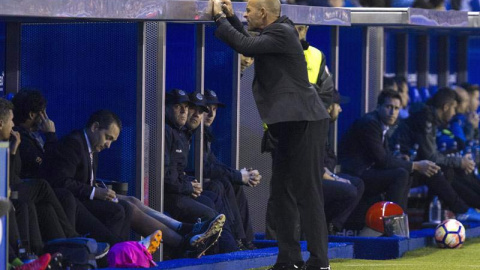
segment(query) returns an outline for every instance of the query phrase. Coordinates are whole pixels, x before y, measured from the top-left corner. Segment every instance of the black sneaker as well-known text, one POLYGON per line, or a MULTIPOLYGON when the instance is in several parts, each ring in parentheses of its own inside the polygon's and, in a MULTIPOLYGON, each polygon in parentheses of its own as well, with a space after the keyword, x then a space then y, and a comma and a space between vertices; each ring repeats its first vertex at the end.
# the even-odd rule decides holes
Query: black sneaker
POLYGON ((188 258, 199 258, 204 255, 206 251, 214 245, 218 240, 218 238, 221 236, 222 228, 218 233, 206 238, 196 246, 185 252, 184 256, 188 258))
POLYGON ((221 232, 226 219, 225 214, 219 214, 218 216, 202 223, 200 219, 197 223, 195 223, 192 230, 186 237, 191 247, 196 247, 199 245, 203 244, 210 238, 220 233, 221 232))

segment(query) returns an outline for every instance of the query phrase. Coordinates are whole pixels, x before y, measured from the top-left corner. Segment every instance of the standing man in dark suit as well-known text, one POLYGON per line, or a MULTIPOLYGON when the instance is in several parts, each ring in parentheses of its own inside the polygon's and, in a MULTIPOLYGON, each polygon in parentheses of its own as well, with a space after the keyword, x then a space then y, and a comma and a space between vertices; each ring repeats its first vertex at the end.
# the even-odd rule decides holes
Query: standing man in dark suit
POLYGON ((309 82, 303 49, 292 21, 285 16, 280 16, 280 0, 248 0, 245 15, 248 25, 248 30, 261 32, 257 37, 250 36, 234 13, 230 1, 211 0, 213 7, 213 17, 217 25, 216 36, 238 52, 247 56, 253 56, 255 60, 255 78, 253 84, 253 93, 262 121, 267 124, 273 136, 279 141, 273 154, 272 197, 278 239, 279 253, 273 269, 295 269, 303 264, 298 236, 295 232, 299 219, 307 240, 310 257, 305 264, 305 269, 329 269, 327 232, 321 188, 321 177, 323 173, 323 156, 328 127, 328 114, 313 86, 309 82))
POLYGON ((376 110, 365 115, 361 118, 355 121, 340 142, 339 154, 342 170, 346 172, 360 177, 365 183, 365 187, 364 196, 376 196, 386 191, 385 199, 396 203, 406 210, 408 193, 412 182, 410 175, 413 171, 417 171, 425 176, 430 177, 438 172, 440 168, 433 162, 426 160, 410 162, 397 157, 393 156, 388 147, 388 139, 386 135, 389 128, 395 124, 401 107, 401 96, 397 91, 391 90, 384 90, 379 95, 376 110))

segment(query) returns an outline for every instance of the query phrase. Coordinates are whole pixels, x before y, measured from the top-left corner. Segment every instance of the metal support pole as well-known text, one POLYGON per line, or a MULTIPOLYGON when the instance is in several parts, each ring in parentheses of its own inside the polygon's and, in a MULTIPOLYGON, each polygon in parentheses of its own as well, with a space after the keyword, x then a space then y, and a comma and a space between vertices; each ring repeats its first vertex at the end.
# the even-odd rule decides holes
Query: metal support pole
POLYGON ((428 79, 429 71, 429 37, 426 33, 422 35, 418 36, 417 51, 417 86, 419 89, 428 87, 429 85, 428 79))
MULTIPOLYGON (((332 26, 331 29, 331 64, 330 66, 333 73, 333 77, 335 89, 339 88, 338 87, 339 73, 338 75, 339 67, 339 26, 332 26)), ((337 151, 338 139, 338 120, 330 124, 329 135, 330 144, 333 148, 336 154, 337 151)))
POLYGON ((445 35, 443 35, 438 37, 438 52, 437 56, 438 66, 438 86, 439 88, 448 86, 448 81, 450 72, 449 69, 449 36, 445 35))
POLYGON ((375 109, 376 105, 376 99, 383 84, 384 62, 384 31, 383 27, 367 27, 364 29, 363 46, 363 54, 362 87, 364 95, 362 99, 362 115, 375 109))
POLYGON ((459 36, 457 40, 457 84, 468 82, 468 46, 469 36, 465 35, 463 36, 459 36))
POLYGON ((397 76, 401 76, 407 78, 408 74, 408 34, 406 33, 399 33, 397 34, 396 35, 396 74, 397 76))
POLYGON ((145 46, 145 22, 138 22, 138 30, 137 61, 137 95, 136 102, 137 100, 136 131, 136 160, 135 164, 136 168, 136 195, 143 203, 145 196, 145 189, 144 185, 145 175, 145 67, 144 62, 146 49, 145 46))
POLYGON ((240 150, 239 152, 240 144, 240 88, 241 68, 241 57, 239 53, 234 53, 233 58, 233 68, 232 75, 233 73, 232 84, 232 138, 231 161, 231 166, 238 170, 240 166, 240 150))
MULTIPOLYGON (((196 25, 196 90, 200 90, 203 95, 204 92, 204 75, 205 43, 205 24, 196 25)), ((195 159, 195 176, 198 181, 203 184, 203 148, 204 140, 203 135, 204 131, 203 118, 201 122, 195 133, 195 153, 194 151, 195 159)))

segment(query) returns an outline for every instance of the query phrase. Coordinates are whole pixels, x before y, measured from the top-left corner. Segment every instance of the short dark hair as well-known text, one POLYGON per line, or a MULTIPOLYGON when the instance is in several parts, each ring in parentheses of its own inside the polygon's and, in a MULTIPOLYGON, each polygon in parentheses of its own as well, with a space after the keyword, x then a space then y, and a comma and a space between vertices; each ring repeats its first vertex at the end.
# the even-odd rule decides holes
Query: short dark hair
POLYGON ((111 111, 107 110, 101 110, 97 111, 92 114, 87 122, 86 127, 87 128, 91 127, 95 122, 98 122, 101 129, 107 129, 109 128, 111 124, 115 123, 121 131, 122 129, 122 123, 120 119, 116 114, 111 111))
POLYGON ((37 113, 42 111, 46 109, 47 102, 46 100, 40 91, 33 89, 22 89, 13 97, 12 102, 15 108, 14 111, 14 121, 16 125, 23 123, 29 118, 29 113, 32 112, 37 113))
POLYGON ((466 82, 459 85, 464 89, 469 93, 467 94, 472 95, 475 91, 479 91, 480 93, 480 89, 478 85, 476 84, 471 84, 466 82))
POLYGON ((394 77, 386 76, 384 76, 383 79, 383 89, 394 89, 396 85, 396 81, 394 77))
POLYGON ((401 103, 402 101, 402 100, 401 96, 398 91, 397 91, 390 89, 386 89, 382 91, 381 91, 378 97, 377 104, 377 106, 380 106, 384 104, 387 98, 400 100, 401 103))
POLYGON ((14 107, 14 105, 9 101, 3 98, 0 98, 0 119, 2 120, 6 120, 8 115, 9 115, 9 111, 13 111, 14 107))
POLYGON ((457 93, 455 91, 448 87, 443 87, 438 90, 429 100, 427 100, 426 104, 432 106, 435 108, 439 109, 443 108, 444 105, 452 102, 453 101, 459 101, 457 93))

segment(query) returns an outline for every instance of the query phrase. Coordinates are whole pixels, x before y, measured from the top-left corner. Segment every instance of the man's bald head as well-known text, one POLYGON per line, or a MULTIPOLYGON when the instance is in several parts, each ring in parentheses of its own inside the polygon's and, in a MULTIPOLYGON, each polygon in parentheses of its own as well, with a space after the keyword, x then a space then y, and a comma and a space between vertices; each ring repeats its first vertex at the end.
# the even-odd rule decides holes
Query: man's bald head
POLYGON ((281 9, 281 4, 279 0, 248 0, 247 7, 244 16, 246 18, 248 25, 248 29, 251 31, 260 30, 272 23, 280 17, 281 9))
POLYGON ((281 9, 281 4, 279 0, 258 0, 269 13, 277 17, 277 19, 280 15, 281 9))

